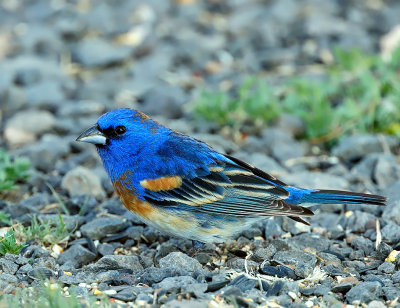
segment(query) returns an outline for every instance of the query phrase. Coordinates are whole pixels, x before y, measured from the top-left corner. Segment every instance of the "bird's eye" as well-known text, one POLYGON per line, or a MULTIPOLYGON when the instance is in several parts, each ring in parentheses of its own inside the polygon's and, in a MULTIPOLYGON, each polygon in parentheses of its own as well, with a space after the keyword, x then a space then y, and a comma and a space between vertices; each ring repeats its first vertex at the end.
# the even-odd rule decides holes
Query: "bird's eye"
POLYGON ((126 127, 121 125, 119 127, 118 125, 115 129, 115 133, 118 135, 121 135, 125 133, 126 131, 126 127))

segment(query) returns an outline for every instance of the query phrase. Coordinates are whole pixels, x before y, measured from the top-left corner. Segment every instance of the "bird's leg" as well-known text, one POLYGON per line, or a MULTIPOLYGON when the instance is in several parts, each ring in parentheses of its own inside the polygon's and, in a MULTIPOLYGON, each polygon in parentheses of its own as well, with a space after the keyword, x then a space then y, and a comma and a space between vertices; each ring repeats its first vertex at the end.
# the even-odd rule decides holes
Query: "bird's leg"
POLYGON ((191 257, 192 257, 198 253, 201 248, 206 244, 204 243, 196 240, 192 240, 192 245, 193 247, 188 251, 188 255, 191 257))
POLYGON ((204 243, 196 240, 192 240, 192 243, 193 247, 189 250, 188 254, 191 258, 192 257, 200 253, 202 253, 214 256, 214 257, 218 258, 220 257, 219 253, 215 250, 215 246, 213 245, 207 245, 207 243, 204 243))
POLYGON ((192 240, 192 244, 194 249, 198 251, 201 248, 206 244, 204 243, 196 240, 192 240))

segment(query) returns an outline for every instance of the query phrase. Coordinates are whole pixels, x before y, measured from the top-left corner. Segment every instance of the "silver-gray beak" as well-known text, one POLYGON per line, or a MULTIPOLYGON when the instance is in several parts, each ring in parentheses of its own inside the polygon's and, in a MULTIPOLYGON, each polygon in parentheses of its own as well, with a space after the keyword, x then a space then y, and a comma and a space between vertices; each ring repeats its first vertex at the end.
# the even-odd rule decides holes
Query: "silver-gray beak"
POLYGON ((97 145, 105 145, 107 142, 107 138, 103 133, 98 130, 97 125, 94 125, 86 130, 80 134, 76 140, 76 141, 83 142, 91 143, 97 145))

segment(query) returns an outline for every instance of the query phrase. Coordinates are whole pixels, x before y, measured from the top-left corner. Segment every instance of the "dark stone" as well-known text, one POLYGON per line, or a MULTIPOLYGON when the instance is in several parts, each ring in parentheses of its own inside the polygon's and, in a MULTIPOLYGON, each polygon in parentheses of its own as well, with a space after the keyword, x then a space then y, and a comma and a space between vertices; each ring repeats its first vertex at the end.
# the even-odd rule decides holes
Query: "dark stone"
POLYGON ((114 253, 115 248, 119 245, 118 243, 114 243, 110 244, 108 243, 104 243, 106 244, 99 244, 97 248, 99 254, 103 256, 109 255, 113 255, 114 253))
POLYGON ((293 140, 289 143, 280 142, 275 144, 274 145, 271 150, 271 154, 275 159, 283 164, 284 163, 291 159, 293 159, 305 156, 305 155, 307 151, 306 145, 303 143, 298 142, 295 140, 293 140))
POLYGON ((390 301, 395 300, 395 299, 400 297, 400 289, 397 287, 383 287, 383 290, 386 300, 390 301))
POLYGON ((171 277, 175 276, 184 275, 186 271, 179 269, 181 268, 173 267, 166 267, 160 268, 154 267, 150 267, 145 269, 140 274, 138 277, 139 282, 149 285, 152 285, 161 281, 167 277, 171 277))
POLYGON ((32 165, 37 169, 44 172, 49 172, 53 170, 56 163, 59 160, 64 156, 68 154, 70 150, 69 145, 64 138, 52 135, 47 135, 38 142, 32 145, 27 146, 23 148, 18 151, 19 155, 28 157, 32 165))
POLYGON ((44 267, 38 267, 28 272, 28 276, 33 279, 45 280, 47 279, 54 278, 55 276, 54 272, 48 268, 44 267))
POLYGON ((277 250, 274 246, 270 244, 265 248, 257 248, 251 256, 251 259, 255 261, 256 262, 262 262, 268 260, 270 260, 277 251, 277 250))
POLYGON ((17 274, 26 274, 32 270, 33 269, 32 265, 28 264, 26 264, 22 266, 18 269, 17 274))
MULTIPOLYGON (((230 281, 231 280, 223 280, 221 281, 217 281, 208 283, 207 292, 214 292, 222 288, 227 285, 230 281)), ((400 274, 399 277, 400 279, 400 274)))
POLYGON ((271 241, 271 245, 274 246, 277 251, 290 250, 291 248, 287 241, 279 239, 276 239, 271 241))
MULTIPOLYGON (((169 253, 176 252, 177 250, 176 246, 169 242, 165 242, 160 245, 154 259, 158 261, 160 259, 168 255, 169 253)), ((202 243, 201 244, 202 246, 202 243)))
POLYGON ((305 233, 288 239, 287 241, 289 245, 296 249, 302 249, 311 248, 312 250, 321 251, 327 250, 330 246, 332 242, 328 239, 314 234, 309 233, 305 233))
POLYGON ((341 283, 337 285, 333 287, 332 287, 331 291, 334 293, 340 293, 344 294, 348 292, 353 286, 353 284, 349 283, 341 283))
POLYGON ((391 185, 381 193, 388 198, 387 205, 383 210, 382 217, 383 219, 389 223, 392 222, 397 223, 395 224, 400 225, 400 181, 397 181, 391 185))
POLYGON ((381 231, 383 239, 388 241, 391 243, 396 243, 400 241, 400 226, 392 222, 389 222, 388 224, 383 227, 381 231))
POLYGON ((278 294, 281 295, 286 295, 289 293, 287 292, 292 292, 296 294, 298 294, 300 290, 299 285, 298 287, 298 282, 284 281, 277 281, 272 285, 270 290, 267 291, 267 296, 271 293, 273 293, 277 290, 273 291, 274 289, 280 286, 280 288, 278 294), (279 285, 278 282, 281 282, 282 284, 283 285, 279 285))
POLYGON ((309 296, 313 295, 315 290, 315 287, 309 287, 305 288, 300 288, 300 293, 304 295, 309 296))
POLYGON ((86 224, 81 227, 81 231, 83 235, 89 237, 93 239, 101 239, 109 234, 113 234, 119 232, 127 227, 127 222, 119 218, 99 217, 86 224))
POLYGON ((202 267, 200 263, 195 259, 188 256, 187 255, 180 252, 173 252, 161 259, 160 258, 159 264, 161 268, 166 268, 175 267, 181 269, 179 270, 185 271, 189 273, 193 273, 196 272, 198 273, 202 271, 202 267))
POLYGON ((56 260, 52 257, 48 256, 50 257, 43 257, 37 258, 33 261, 32 266, 35 268, 45 267, 54 270, 56 266, 56 260))
POLYGON ((312 254, 300 251, 296 251, 278 251, 274 256, 273 260, 279 264, 286 265, 291 265, 295 267, 295 272, 298 277, 304 278, 311 274, 313 271, 317 261, 316 257, 312 254))
POLYGON ((292 279, 296 279, 297 278, 294 270, 291 268, 287 266, 283 265, 279 265, 277 266, 264 266, 260 267, 260 272, 266 275, 275 276, 280 278, 287 277, 292 279))
POLYGON ((22 255, 27 258, 33 258, 33 259, 42 257, 46 257, 50 255, 49 251, 45 249, 38 245, 29 245, 31 246, 27 246, 21 250, 22 255))
MULTIPOLYGON (((41 209, 40 208, 49 202, 51 198, 46 194, 38 194, 28 198, 20 202, 15 203, 8 207, 8 210, 11 215, 11 218, 18 218, 20 222, 27 222, 31 220, 30 215, 25 214, 37 214, 35 215, 41 214, 37 208, 41 209)), ((25 251, 29 248, 26 248, 22 251, 25 251)))
POLYGON ((137 296, 138 295, 133 292, 130 292, 128 289, 127 291, 123 290, 123 291, 116 293, 118 294, 113 294, 111 297, 116 299, 128 302, 135 300, 137 296))
POLYGON ((141 293, 137 295, 136 302, 140 303, 144 303, 149 304, 153 301, 153 299, 150 295, 141 293))
POLYGON ((345 271, 343 267, 339 264, 329 264, 321 268, 328 274, 332 276, 344 275, 345 273, 345 271))
POLYGON ((384 260, 390 253, 393 249, 391 246, 384 242, 380 242, 380 243, 377 248, 377 256, 380 260, 384 260))
POLYGON ((94 271, 107 270, 129 269, 135 273, 140 272, 143 268, 137 256, 125 255, 110 255, 103 257, 94 264, 92 265, 88 265, 88 268, 94 271))
POLYGON ((156 289, 160 288, 168 292, 179 292, 182 287, 192 284, 196 284, 197 282, 193 277, 189 276, 178 276, 174 277, 168 277, 164 279, 160 282, 152 286, 156 289))
POLYGON ((123 289, 116 294, 112 295, 111 297, 125 301, 131 301, 135 299, 141 294, 151 294, 154 292, 153 288, 147 287, 137 287, 127 286, 123 286, 123 289))
POLYGON ((204 297, 204 293, 205 293, 208 287, 207 283, 202 283, 198 282, 192 284, 186 285, 181 288, 182 292, 188 294, 192 294, 198 298, 204 297))
POLYGON ((324 285, 319 285, 317 286, 316 286, 314 290, 313 295, 319 296, 323 296, 327 295, 330 290, 330 288, 328 286, 324 285))
POLYGON ((378 271, 388 274, 393 274, 395 270, 395 264, 389 261, 387 261, 383 263, 378 267, 378 271))
POLYGON ((374 243, 370 240, 366 238, 359 236, 357 237, 356 237, 351 241, 351 245, 352 245, 354 249, 361 250, 366 254, 364 255, 370 255, 371 253, 374 249, 374 243))
POLYGON ((386 285, 385 284, 384 280, 386 280, 386 276, 373 274, 378 272, 374 270, 375 271, 368 270, 364 276, 363 275, 363 279, 367 282, 379 282, 382 287, 386 285))
POLYGON ((378 268, 379 264, 380 263, 375 263, 373 264, 368 266, 362 267, 358 269, 358 273, 362 274, 364 273, 368 273, 372 270, 374 270, 378 268))
MULTIPOLYGON (((70 232, 74 232, 74 231, 79 229, 79 225, 80 227, 84 221, 83 217, 79 215, 61 215, 61 217, 65 225, 65 229, 70 232)), ((60 224, 60 219, 58 214, 43 214, 38 216, 41 222, 42 221, 47 221, 53 224, 54 225, 60 224)))
POLYGON ((258 285, 258 281, 254 279, 250 279, 244 275, 240 275, 231 281, 228 286, 234 286, 238 288, 243 292, 249 291, 258 285))
MULTIPOLYGON (((276 122, 276 126, 283 130, 287 131, 291 134, 296 137, 303 136, 305 132, 305 124, 303 120, 299 117, 295 115, 291 114, 283 114, 281 115, 280 115, 276 122)), ((293 3, 294 2, 289 0, 285 2, 289 2, 293 3)), ((282 12, 284 11, 283 9, 282 12)))
POLYGON ((196 253, 194 257, 200 264, 204 265, 208 263, 212 262, 212 256, 207 252, 198 252, 200 253, 196 253))
POLYGON ((348 230, 357 233, 364 233, 366 230, 368 225, 371 221, 375 221, 376 217, 373 215, 369 213, 365 212, 361 212, 360 210, 355 210, 346 220, 346 230, 348 230))
POLYGON ((120 46, 114 45, 109 42, 105 40, 97 39, 88 39, 81 41, 79 45, 75 47, 72 52, 72 59, 86 67, 107 66, 117 64, 128 58, 132 53, 132 49, 126 46, 120 46))
POLYGON ((87 264, 96 259, 96 254, 85 248, 80 245, 74 245, 69 248, 60 254, 57 261, 59 264, 63 264, 69 261, 74 263, 76 269, 77 268, 82 267, 82 266, 87 264))
POLYGON ((393 283, 400 283, 400 271, 396 271, 392 276, 392 279, 393 283))
POLYGON ((358 300, 362 303, 368 303, 378 298, 383 295, 383 292, 382 287, 380 283, 376 281, 368 282, 361 282, 349 290, 346 295, 346 298, 349 303, 353 303, 353 301, 358 300))
MULTIPOLYGON (((348 189, 349 184, 347 180, 343 177, 321 172, 312 172, 299 170, 295 170, 294 171, 292 167, 292 172, 284 175, 280 176, 280 180, 292 186, 305 187, 312 189, 319 189, 324 188, 339 189, 343 190, 348 189)), ((324 207, 325 209, 329 206, 325 205, 324 207)))
POLYGON ((350 253, 349 258, 352 259, 359 260, 363 260, 365 256, 365 254, 363 250, 354 250, 350 253))
POLYGON ((381 187, 385 188, 400 179, 400 167, 398 164, 395 156, 391 154, 382 154, 377 156, 373 172, 373 180, 381 187))
POLYGON ((241 235, 251 240, 262 235, 262 233, 260 229, 256 227, 250 227, 242 232, 241 235))
POLYGON ((16 273, 18 269, 18 265, 11 261, 4 258, 0 258, 0 269, 1 269, 3 273, 8 274, 14 274, 16 273))
MULTIPOLYGON (((81 215, 86 215, 90 213, 93 213, 95 208, 98 204, 98 202, 94 196, 88 195, 74 195, 76 196, 72 196, 66 201, 66 205, 69 210, 81 215)), ((76 167, 74 165, 73 167, 68 169, 67 171, 71 170, 72 169, 76 167)), ((64 174, 65 175, 66 171, 64 174)))
POLYGON ((257 271, 258 267, 258 263, 255 262, 250 260, 246 260, 241 258, 232 258, 227 261, 227 266, 234 269, 244 271, 246 270, 246 268, 250 271, 257 271))
POLYGON ((223 291, 223 295, 226 297, 234 297, 243 296, 243 294, 239 288, 235 286, 227 286, 220 292, 222 293, 223 291))
POLYGON ((345 258, 339 254, 334 253, 328 250, 327 251, 323 251, 318 253, 317 255, 324 261, 324 264, 328 263, 332 264, 332 263, 340 265, 342 259, 343 261, 345 258))
POLYGON ((43 80, 39 82, 29 85, 26 89, 26 94, 27 102, 32 106, 43 108, 53 108, 59 104, 64 100, 65 100, 65 96, 63 88, 59 81, 53 80, 43 80))
POLYGON ((337 156, 342 159, 346 161, 350 161, 358 159, 364 156, 369 153, 384 152, 386 145, 392 148, 398 145, 399 141, 392 137, 379 135, 353 135, 340 140, 337 146, 332 149, 332 154, 337 156))
POLYGON ((141 106, 141 111, 147 114, 156 115, 161 115, 168 118, 176 119, 181 117, 183 111, 182 106, 187 100, 186 94, 184 92, 181 88, 174 87, 163 84, 159 86, 148 91, 143 95, 142 99, 144 103, 141 106), (155 101, 158 104, 154 104, 155 101))
POLYGON ((4 255, 4 259, 9 260, 17 264, 22 265, 27 264, 29 261, 29 259, 21 256, 20 255, 16 255, 7 252, 5 256, 4 255))
POLYGON ((101 207, 109 213, 121 216, 124 215, 127 210, 125 207, 123 207, 120 201, 120 200, 112 198, 113 199, 106 199, 101 205, 101 207))
POLYGON ((11 284, 14 285, 18 283, 18 278, 15 276, 10 274, 2 273, 0 275, 0 284, 1 290, 3 290, 11 284))
POLYGON ((137 275, 134 273, 132 274, 133 271, 129 269, 122 269, 120 270, 112 270, 100 273, 97 274, 96 278, 99 279, 106 284, 110 286, 116 286, 113 288, 121 289, 128 285, 133 285, 137 284, 137 275))

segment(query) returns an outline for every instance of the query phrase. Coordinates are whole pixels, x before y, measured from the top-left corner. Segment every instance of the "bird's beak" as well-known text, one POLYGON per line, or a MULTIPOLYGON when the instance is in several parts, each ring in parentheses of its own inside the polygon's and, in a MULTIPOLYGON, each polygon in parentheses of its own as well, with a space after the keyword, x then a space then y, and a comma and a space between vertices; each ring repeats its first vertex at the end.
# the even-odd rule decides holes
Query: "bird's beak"
POLYGON ((107 138, 103 133, 98 130, 97 125, 94 125, 86 130, 80 134, 76 141, 83 142, 91 143, 97 145, 105 145, 107 142, 107 138))

